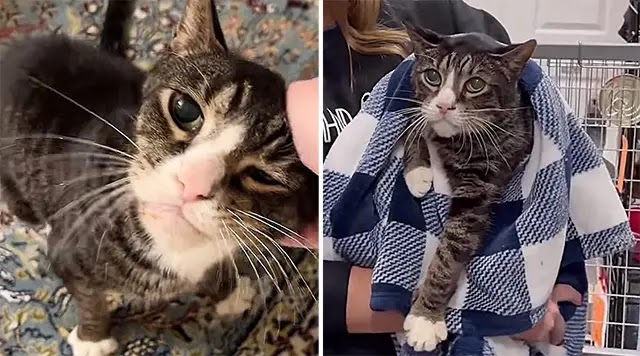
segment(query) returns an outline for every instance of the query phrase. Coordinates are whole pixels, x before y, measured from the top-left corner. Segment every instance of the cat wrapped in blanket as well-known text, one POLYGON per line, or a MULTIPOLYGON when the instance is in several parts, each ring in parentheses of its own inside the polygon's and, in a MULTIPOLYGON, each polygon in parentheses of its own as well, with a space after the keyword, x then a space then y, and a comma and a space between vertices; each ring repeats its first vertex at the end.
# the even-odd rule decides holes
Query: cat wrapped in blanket
POLYGON ((0 190, 11 211, 26 223, 50 225, 46 249, 51 269, 59 276, 77 304, 78 324, 67 338, 76 356, 107 355, 117 351, 117 341, 110 335, 112 319, 105 297, 106 290, 116 290, 139 297, 147 307, 183 294, 202 293, 220 301, 231 294, 241 273, 257 273, 255 265, 238 262, 237 255, 251 251, 271 249, 285 253, 278 245, 278 239, 292 236, 317 218, 318 179, 298 158, 285 114, 285 83, 281 76, 261 66, 236 56, 227 49, 213 0, 189 0, 169 49, 146 74, 124 58, 127 31, 122 28, 133 11, 133 1, 113 0, 109 5, 105 30, 99 47, 60 35, 28 39, 14 44, 0 61, 0 190))
POLYGON ((484 34, 467 34, 444 36, 407 25, 414 49, 416 61, 412 76, 416 107, 411 109, 414 118, 410 124, 404 147, 404 177, 410 192, 416 198, 423 198, 432 187, 430 151, 437 153, 443 163, 443 168, 451 188, 450 208, 439 245, 428 267, 425 280, 415 291, 411 309, 404 324, 408 344, 418 351, 430 351, 447 338, 445 319, 446 308, 454 293, 463 269, 481 245, 484 236, 491 227, 491 204, 499 200, 515 171, 529 155, 533 144, 533 109, 522 96, 517 82, 536 45, 535 39, 522 44, 502 45, 484 34))

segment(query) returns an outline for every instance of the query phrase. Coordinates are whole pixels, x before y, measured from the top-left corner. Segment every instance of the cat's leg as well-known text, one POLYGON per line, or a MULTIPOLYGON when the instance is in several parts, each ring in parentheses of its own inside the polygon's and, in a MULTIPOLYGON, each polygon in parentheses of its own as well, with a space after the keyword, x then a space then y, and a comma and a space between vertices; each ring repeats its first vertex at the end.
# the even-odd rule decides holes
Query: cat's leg
POLYGON ((428 268, 425 281, 416 292, 410 313, 405 320, 404 328, 407 332, 407 342, 417 350, 431 351, 442 341, 446 339, 447 335, 445 320, 446 309, 451 298, 455 292, 459 278, 465 266, 480 246, 483 236, 490 227, 490 205, 495 196, 495 188, 479 180, 468 177, 457 177, 453 181, 464 182, 464 186, 459 186, 454 189, 448 217, 440 243, 428 268))
POLYGON ((111 317, 108 308, 106 296, 103 290, 88 282, 84 281, 75 281, 72 283, 65 283, 75 301, 78 319, 78 324, 72 331, 68 337, 67 341, 70 345, 73 351, 73 356, 105 356, 113 354, 117 349, 118 345, 116 340, 110 336, 111 317))
POLYGON ((8 175, 0 174, 0 197, 6 202, 10 212, 16 216, 22 221, 32 225, 39 225, 44 223, 44 220, 38 216, 32 207, 23 196, 16 184, 15 180, 8 175))
POLYGON ((404 173, 405 181, 410 192, 415 198, 422 198, 431 189, 433 177, 427 143, 422 133, 417 130, 412 130, 407 136, 405 143, 404 160, 404 173))

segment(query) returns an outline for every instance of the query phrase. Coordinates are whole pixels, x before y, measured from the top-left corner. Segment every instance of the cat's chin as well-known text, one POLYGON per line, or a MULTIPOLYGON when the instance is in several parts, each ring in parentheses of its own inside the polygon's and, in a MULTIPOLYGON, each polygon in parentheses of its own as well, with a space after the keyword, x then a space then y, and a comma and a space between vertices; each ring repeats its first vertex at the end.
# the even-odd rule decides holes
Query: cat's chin
POLYGON ((221 238, 221 228, 223 227, 218 224, 213 203, 207 202, 200 202, 198 203, 189 203, 181 205, 158 203, 142 203, 140 206, 140 218, 146 230, 154 237, 167 239, 167 234, 178 249, 181 246, 188 248, 203 241, 221 238))
POLYGON ((445 138, 449 138, 459 134, 461 131, 459 127, 454 125, 443 119, 437 121, 429 123, 432 130, 437 136, 445 138))

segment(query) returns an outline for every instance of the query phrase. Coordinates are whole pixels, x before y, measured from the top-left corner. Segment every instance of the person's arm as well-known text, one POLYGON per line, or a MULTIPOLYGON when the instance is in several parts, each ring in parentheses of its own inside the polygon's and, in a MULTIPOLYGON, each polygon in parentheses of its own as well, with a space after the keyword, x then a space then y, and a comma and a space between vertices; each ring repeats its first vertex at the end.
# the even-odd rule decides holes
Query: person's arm
MULTIPOLYGON (((335 313, 346 308, 344 315, 340 321, 343 330, 353 333, 390 333, 403 331, 403 325, 404 317, 398 312, 379 312, 371 310, 369 306, 371 295, 372 269, 353 267, 343 262, 337 262, 340 266, 327 269, 326 261, 324 275, 333 277, 332 268, 341 268, 341 281, 334 280, 327 284, 328 278, 324 277, 325 285, 325 298, 334 298, 325 300, 325 305, 339 305, 332 303, 340 301, 339 309, 332 309, 326 312, 335 313), (327 289, 336 288, 328 294, 335 293, 340 295, 327 296, 327 289)), ((535 327, 514 337, 530 342, 548 341, 558 345, 564 333, 564 319, 557 304, 568 303, 580 306, 581 300, 581 295, 571 284, 563 284, 564 279, 559 279, 550 298, 547 314, 535 327)), ((564 275, 569 271, 562 271, 564 275)))
POLYGON ((389 333, 401 331, 404 318, 399 312, 377 312, 370 309, 372 270, 353 266, 347 262, 337 261, 323 261, 323 298, 325 306, 323 316, 323 327, 327 332, 336 334, 351 333, 389 333))

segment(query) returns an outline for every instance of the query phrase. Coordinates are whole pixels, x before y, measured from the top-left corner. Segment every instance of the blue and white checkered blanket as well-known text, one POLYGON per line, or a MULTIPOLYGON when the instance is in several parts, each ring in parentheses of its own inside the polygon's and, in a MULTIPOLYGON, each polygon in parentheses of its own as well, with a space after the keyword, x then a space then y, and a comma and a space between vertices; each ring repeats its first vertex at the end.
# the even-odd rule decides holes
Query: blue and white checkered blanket
MULTIPOLYGON (((525 69, 520 83, 524 93, 528 95, 536 113, 533 149, 529 158, 513 178, 500 202, 493 206, 492 227, 483 246, 468 265, 449 304, 447 323, 450 336, 446 343, 450 355, 483 355, 512 356, 536 354, 552 355, 580 355, 584 341, 586 305, 562 314, 568 320, 565 346, 531 348, 506 336, 529 330, 544 316, 546 303, 555 283, 568 283, 586 294, 585 260, 626 250, 634 243, 625 212, 602 158, 553 83, 532 60, 525 69)), ((434 179, 432 190, 421 200, 414 199, 409 192, 402 174, 403 134, 410 120, 401 111, 414 103, 401 99, 412 97, 411 74, 414 60, 410 57, 377 84, 358 115, 342 133, 330 151, 324 166, 324 230, 326 253, 360 266, 373 268, 371 308, 375 310, 397 310, 408 314, 412 292, 421 279, 435 250, 447 216, 450 188, 437 155, 431 150, 434 179)), ((398 352, 409 355, 414 352, 405 344, 398 352)), ((403 334, 398 334, 399 343, 403 344, 403 334)))

